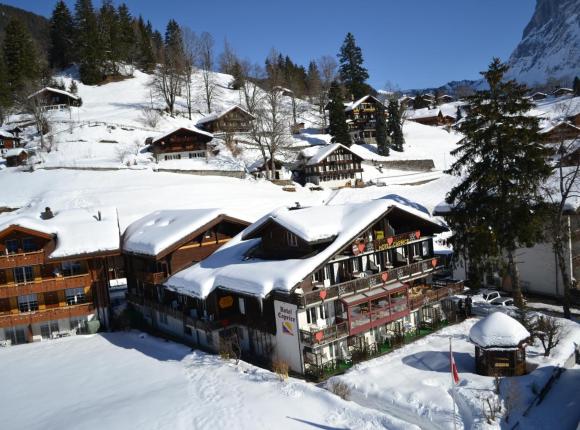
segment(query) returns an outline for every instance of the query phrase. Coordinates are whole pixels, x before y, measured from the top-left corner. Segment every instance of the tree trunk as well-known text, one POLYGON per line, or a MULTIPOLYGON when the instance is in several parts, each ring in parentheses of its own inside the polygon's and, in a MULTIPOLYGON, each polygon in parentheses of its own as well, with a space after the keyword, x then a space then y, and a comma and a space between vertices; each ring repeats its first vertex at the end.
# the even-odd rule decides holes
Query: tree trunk
POLYGON ((557 262, 563 285, 563 292, 562 301, 564 317, 567 319, 571 319, 570 301, 570 281, 568 273, 568 268, 566 262, 566 256, 564 250, 564 242, 568 236, 567 231, 563 230, 568 228, 560 218, 557 222, 559 224, 555 227, 560 230, 554 236, 553 248, 555 253, 557 262))
POLYGON ((512 287, 514 302, 517 307, 521 309, 524 307, 523 296, 521 288, 517 266, 514 260, 514 250, 508 250, 508 272, 511 279, 512 287))

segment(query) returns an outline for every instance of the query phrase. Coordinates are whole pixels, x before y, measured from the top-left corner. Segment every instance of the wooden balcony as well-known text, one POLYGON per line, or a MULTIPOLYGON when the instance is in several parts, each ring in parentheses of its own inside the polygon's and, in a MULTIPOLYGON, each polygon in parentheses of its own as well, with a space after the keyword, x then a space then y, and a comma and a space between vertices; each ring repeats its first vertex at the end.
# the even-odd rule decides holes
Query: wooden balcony
POLYGON ((0 256, 0 270, 5 269, 9 269, 17 267, 27 266, 40 265, 44 264, 45 259, 45 255, 43 250, 16 254, 8 254, 0 256))
POLYGON ((385 286, 394 282, 407 281, 425 276, 439 269, 440 260, 434 257, 427 260, 421 261, 404 266, 387 270, 374 275, 329 286, 329 287, 306 292, 298 297, 298 304, 303 307, 315 304, 325 300, 333 300, 338 299, 369 290, 378 286, 385 286))
POLYGON ((47 278, 27 283, 19 283, 0 284, 0 298, 14 297, 23 295, 44 293, 63 290, 71 288, 80 288, 89 287, 91 284, 91 278, 89 274, 81 274, 72 276, 47 278))
POLYGON ((344 321, 319 330, 314 330, 310 331, 306 330, 300 330, 300 334, 302 342, 308 345, 315 346, 322 345, 330 342, 336 340, 347 337, 349 335, 348 322, 344 321))
POLYGON ((47 321, 51 321, 89 315, 93 313, 95 309, 93 303, 87 303, 78 305, 54 308, 50 309, 24 313, 0 315, 0 327, 7 327, 23 325, 28 325, 47 321))
POLYGON ((419 296, 413 297, 409 297, 409 305, 410 309, 414 310, 430 303, 436 302, 462 292, 464 288, 463 280, 458 282, 448 283, 434 283, 435 288, 427 290, 419 296))

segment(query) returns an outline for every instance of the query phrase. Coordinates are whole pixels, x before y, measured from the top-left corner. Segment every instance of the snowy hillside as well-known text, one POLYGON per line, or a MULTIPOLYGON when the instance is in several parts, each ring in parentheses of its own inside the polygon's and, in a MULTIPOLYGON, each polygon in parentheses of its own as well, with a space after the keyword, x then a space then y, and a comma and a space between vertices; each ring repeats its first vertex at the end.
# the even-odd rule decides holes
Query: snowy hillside
POLYGON ((580 73, 580 2, 576 0, 537 0, 536 7, 534 14, 524 31, 522 40, 513 52, 509 60, 510 69, 509 76, 527 84, 543 83, 550 77, 564 79, 566 85, 570 85, 574 77, 580 73))

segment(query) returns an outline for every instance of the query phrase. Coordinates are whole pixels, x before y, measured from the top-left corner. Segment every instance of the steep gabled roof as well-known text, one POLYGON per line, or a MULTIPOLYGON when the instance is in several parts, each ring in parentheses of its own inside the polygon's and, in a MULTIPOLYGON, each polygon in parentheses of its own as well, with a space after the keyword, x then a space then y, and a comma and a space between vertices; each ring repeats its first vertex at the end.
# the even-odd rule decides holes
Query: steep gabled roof
POLYGON ((351 111, 357 107, 362 103, 370 99, 371 99, 378 103, 382 105, 382 102, 375 97, 371 95, 367 95, 353 102, 349 103, 345 105, 345 112, 351 111))
POLYGON ((75 100, 79 100, 81 98, 67 91, 54 88, 50 87, 45 87, 28 96, 28 98, 31 98, 36 96, 46 91, 47 91, 60 94, 65 95, 75 100))
POLYGON ((181 127, 170 132, 156 139, 151 143, 155 144, 160 143, 165 139, 166 139, 172 135, 181 131, 185 131, 204 136, 209 138, 210 140, 213 139, 213 134, 210 133, 193 126, 189 127, 181 127))
POLYGON ((216 288, 222 288, 264 298, 273 290, 289 292, 311 273, 317 269, 383 216, 392 211, 396 210, 431 224, 435 228, 446 230, 428 215, 420 211, 390 199, 382 199, 364 203, 330 206, 320 206, 297 209, 282 208, 274 211, 257 221, 205 260, 174 275, 164 284, 169 288, 191 296, 204 298, 216 288), (308 242, 328 241, 328 245, 318 253, 301 258, 277 260, 266 260, 252 256, 252 249, 260 244, 259 232, 271 222, 277 223, 308 242))
POLYGON ((233 105, 227 109, 207 115, 207 116, 198 120, 197 125, 202 125, 219 119, 230 112, 234 110, 240 110, 245 114, 253 119, 256 117, 249 112, 238 105, 233 105))
POLYGON ((339 143, 332 143, 334 144, 322 145, 318 147, 312 147, 316 149, 316 151, 311 148, 302 151, 301 154, 304 158, 308 158, 307 165, 315 165, 320 163, 326 159, 330 155, 338 149, 342 148, 349 152, 358 158, 362 158, 360 156, 351 150, 347 147, 339 143))
POLYGON ((220 209, 184 209, 182 210, 161 210, 153 212, 128 226, 123 236, 123 251, 135 254, 161 258, 186 243, 223 221, 228 221, 247 226, 248 222, 224 215, 220 209))

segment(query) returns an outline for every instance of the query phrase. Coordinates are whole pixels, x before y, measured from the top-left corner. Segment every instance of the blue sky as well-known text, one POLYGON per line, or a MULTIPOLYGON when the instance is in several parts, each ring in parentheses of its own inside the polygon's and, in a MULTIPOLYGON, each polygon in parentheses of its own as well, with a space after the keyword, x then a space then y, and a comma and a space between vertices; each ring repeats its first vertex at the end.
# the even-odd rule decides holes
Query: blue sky
MULTIPOLYGON (((346 33, 352 32, 361 48, 370 76, 369 83, 379 89, 389 82, 403 89, 438 86, 452 80, 480 78, 478 72, 485 69, 494 55, 506 60, 521 38, 523 30, 533 13, 535 0, 368 0, 364 2, 353 0, 295 0, 286 2, 249 0, 198 1, 194 0, 125 0, 134 16, 141 14, 163 33, 167 21, 172 18, 198 32, 205 31, 212 33, 220 49, 226 36, 240 56, 262 63, 272 47, 292 58, 295 62, 306 65, 310 59, 323 55, 336 55, 346 33)), ((49 16, 57 0, 2 0, 3 3, 27 9, 42 15, 49 16)), ((93 0, 94 6, 100 6, 100 0, 93 0)), ((74 6, 74 0, 66 0, 70 6, 74 6)))

